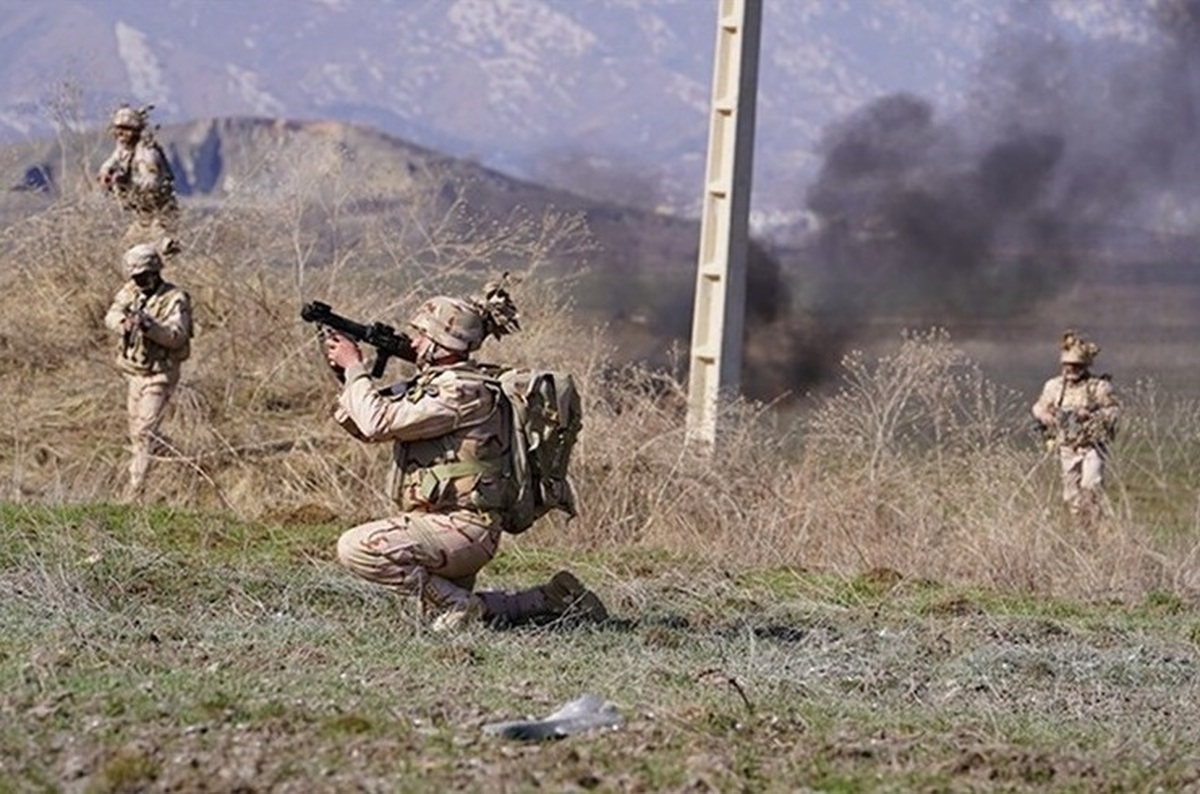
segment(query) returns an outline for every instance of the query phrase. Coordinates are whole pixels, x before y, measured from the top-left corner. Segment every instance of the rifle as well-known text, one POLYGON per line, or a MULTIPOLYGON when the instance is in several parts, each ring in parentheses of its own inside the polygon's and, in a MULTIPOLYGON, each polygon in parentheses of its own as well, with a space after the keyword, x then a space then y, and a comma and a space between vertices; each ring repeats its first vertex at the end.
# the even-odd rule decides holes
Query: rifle
POLYGON ((99 175, 102 186, 108 189, 115 189, 118 193, 131 187, 132 174, 131 162, 133 153, 131 148, 127 155, 114 162, 106 161, 105 166, 99 175))
POLYGON ((122 339, 122 349, 127 352, 136 342, 138 336, 142 331, 144 319, 140 316, 144 313, 147 300, 147 295, 140 290, 134 301, 125 308, 124 315, 127 321, 130 317, 138 316, 137 328, 131 329, 127 327, 123 330, 122 339))
MULTIPOLYGON (((410 337, 381 322, 369 324, 360 323, 334 313, 330 305, 316 300, 303 305, 300 316, 304 321, 318 324, 321 328, 330 329, 352 340, 373 346, 376 350, 376 356, 371 372, 372 379, 382 377, 390 358, 395 357, 415 364, 417 357, 410 337)), ((344 375, 339 368, 334 368, 339 380, 343 380, 344 375)))

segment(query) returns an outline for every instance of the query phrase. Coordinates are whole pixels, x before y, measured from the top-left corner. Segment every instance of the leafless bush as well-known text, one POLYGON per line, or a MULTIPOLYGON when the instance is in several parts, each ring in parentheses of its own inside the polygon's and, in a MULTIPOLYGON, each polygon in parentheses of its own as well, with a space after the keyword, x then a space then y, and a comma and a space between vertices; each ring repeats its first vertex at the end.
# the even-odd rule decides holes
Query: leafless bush
POLYGON ((1126 439, 1115 452, 1111 487, 1112 514, 1096 528, 1080 527, 1068 517, 1059 501, 1058 459, 1028 435, 1027 399, 992 382, 939 330, 905 335, 895 352, 873 361, 855 352, 843 362, 844 386, 789 426, 778 412, 749 404, 728 406, 721 422, 726 431, 717 454, 710 458, 686 447, 681 392, 657 386, 652 396, 626 385, 635 398, 615 411, 595 411, 580 471, 588 514, 571 537, 592 547, 665 547, 728 567, 785 565, 855 575, 865 571, 891 571, 903 578, 929 579, 1025 591, 1097 597, 1139 595, 1156 589, 1195 592, 1196 479, 1182 479, 1196 464, 1195 434, 1200 426, 1185 402, 1170 411, 1142 412, 1148 395, 1131 394, 1126 439), (1123 470, 1144 465, 1135 447, 1166 432, 1174 439, 1173 456, 1156 464, 1154 479, 1170 480, 1176 501, 1176 532, 1162 532, 1163 506, 1144 496, 1146 476, 1132 477, 1123 470))
MULTIPOLYGON (((168 450, 153 481, 154 498, 256 515, 316 502, 341 515, 387 509, 381 500, 363 499, 380 491, 387 455, 351 442, 327 419, 336 388, 323 363, 313 329, 298 319, 301 302, 319 297, 349 316, 401 326, 419 299, 431 293, 468 291, 515 264, 519 250, 526 251, 518 294, 528 328, 503 355, 529 361, 560 360, 597 345, 594 332, 565 326, 567 304, 536 270, 587 245, 574 238, 587 232, 577 219, 559 214, 513 216, 500 235, 485 236, 444 174, 432 171, 406 174, 405 211, 400 217, 354 211, 357 204, 384 196, 386 179, 365 173, 335 141, 303 141, 284 136, 265 163, 237 174, 229 200, 217 208, 188 207, 183 224, 184 252, 170 260, 165 275, 192 294, 198 333, 167 426, 168 450), (404 259, 382 242, 403 240, 404 259)), ((123 382, 111 365, 115 343, 101 319, 121 281, 119 240, 126 220, 99 196, 72 195, 6 229, 0 245, 7 287, 0 299, 0 357, 9 376, 1 387, 9 410, 0 455, 5 476, 0 491, 5 498, 62 501, 105 499, 118 488, 124 454, 123 382)))
MULTIPOLYGON (((389 457, 384 449, 352 443, 327 417, 337 387, 326 370, 312 329, 298 319, 299 304, 318 297, 348 315, 400 325, 419 299, 431 293, 468 291, 506 269, 524 278, 516 290, 524 332, 484 346, 482 359, 572 370, 583 388, 587 416, 575 466, 583 511, 574 523, 553 522, 508 544, 551 545, 566 550, 670 550, 729 570, 753 565, 815 568, 851 576, 865 570, 1050 593, 1143 593, 1157 588, 1196 591, 1200 411, 1141 384, 1127 395, 1127 417, 1113 460, 1112 515, 1094 532, 1067 521, 1058 499, 1057 463, 1026 436, 1028 399, 989 381, 942 330, 911 333, 877 361, 855 352, 842 362, 843 387, 799 416, 747 401, 723 406, 716 455, 685 443, 684 387, 678 374, 617 365, 603 328, 588 325, 573 311, 566 271, 590 249, 586 224, 577 216, 516 210, 496 218, 472 204, 470 186, 454 183, 436 169, 405 169, 393 178, 363 169, 338 141, 283 135, 273 155, 238 172, 220 206, 187 206, 183 223, 184 252, 171 261, 166 275, 192 293, 199 332, 167 426, 168 452, 151 481, 152 499, 250 516, 352 522, 392 510, 381 492, 389 457)), ((0 423, 0 499, 65 503, 106 499, 120 488, 126 452, 123 383, 111 365, 114 342, 100 320, 120 282, 118 241, 124 219, 102 197, 80 192, 10 226, 0 237, 0 361, 5 371, 0 397, 8 409, 0 423)))

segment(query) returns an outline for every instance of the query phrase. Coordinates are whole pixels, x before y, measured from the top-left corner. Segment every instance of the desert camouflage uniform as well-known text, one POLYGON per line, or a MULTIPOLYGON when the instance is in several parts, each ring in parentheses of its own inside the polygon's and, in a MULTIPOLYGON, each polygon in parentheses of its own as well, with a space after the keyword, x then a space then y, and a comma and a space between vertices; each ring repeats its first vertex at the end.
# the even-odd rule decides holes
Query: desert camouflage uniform
POLYGON ((348 367, 335 415, 339 423, 360 441, 394 441, 389 491, 403 513, 354 527, 339 537, 338 559, 354 573, 406 595, 419 596, 425 615, 460 614, 512 622, 563 612, 563 601, 581 594, 577 582, 560 574, 550 584, 512 593, 496 591, 472 592, 477 572, 496 555, 503 531, 502 507, 512 494, 507 470, 511 433, 507 413, 499 409, 497 397, 483 382, 460 375, 479 371, 475 364, 466 362, 446 367, 425 367, 412 382, 377 391, 364 364, 348 367))
POLYGON ((558 573, 546 584, 514 593, 494 591, 472 592, 478 571, 496 555, 505 527, 505 513, 517 493, 511 467, 512 419, 493 386, 479 379, 480 367, 468 358, 487 335, 499 336, 515 326, 516 310, 502 289, 488 294, 497 299, 490 310, 459 299, 439 297, 428 300, 410 324, 420 334, 414 343, 422 360, 414 380, 379 391, 361 361, 347 366, 334 418, 350 433, 364 442, 393 442, 393 462, 388 490, 402 512, 396 516, 363 524, 343 533, 338 542, 339 560, 354 573, 406 595, 416 595, 435 630, 460 628, 482 617, 499 623, 570 614, 599 621, 608 616, 601 601, 566 570, 558 573))
POLYGON ((188 358, 193 330, 190 299, 186 291, 162 280, 149 294, 132 281, 137 262, 155 261, 161 269, 161 259, 151 245, 138 245, 126 253, 126 269, 131 278, 118 292, 105 317, 106 327, 122 336, 115 362, 128 381, 127 404, 131 453, 127 498, 135 499, 141 495, 153 453, 161 442, 158 430, 165 416, 169 402, 179 380, 182 362, 188 358), (140 329, 126 330, 126 317, 139 312, 144 318, 140 329))
MULTIPOLYGON (((1108 447, 1115 434, 1120 407, 1108 376, 1094 376, 1085 370, 1079 380, 1072 382, 1061 375, 1047 380, 1031 411, 1035 417, 1052 431, 1051 443, 1059 452, 1063 488, 1062 497, 1072 514, 1090 521, 1101 514, 1102 494, 1108 447), (1077 419, 1078 409, 1087 409, 1089 416, 1086 420, 1077 419)), ((1071 362, 1087 367, 1092 357, 1088 355, 1071 362)), ((1064 354, 1064 364, 1072 359, 1072 355, 1064 354)))
POLYGON ((112 153, 101 166, 98 175, 99 182, 117 198, 122 208, 133 214, 134 218, 121 240, 125 246, 147 243, 155 245, 161 252, 171 252, 179 212, 174 186, 174 174, 162 148, 146 130, 145 110, 139 111, 123 106, 114 113, 113 130, 132 130, 138 135, 132 142, 118 141, 112 153))

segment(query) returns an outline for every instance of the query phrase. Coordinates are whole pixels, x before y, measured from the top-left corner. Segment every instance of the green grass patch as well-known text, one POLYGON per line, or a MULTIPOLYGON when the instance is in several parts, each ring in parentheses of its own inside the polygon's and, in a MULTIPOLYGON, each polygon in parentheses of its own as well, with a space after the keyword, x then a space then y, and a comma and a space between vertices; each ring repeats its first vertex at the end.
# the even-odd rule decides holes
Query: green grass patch
POLYGON ((1164 591, 1130 604, 1088 603, 937 584, 878 569, 850 578, 788 567, 728 571, 707 569, 686 555, 594 552, 582 560, 524 541, 512 544, 487 571, 488 586, 521 586, 561 567, 583 568, 618 615, 612 626, 479 628, 451 638, 428 633, 407 601, 354 580, 331 559, 306 552, 329 527, 290 528, 188 512, 103 506, 31 509, 0 505, 11 540, 0 553, 0 623, 7 640, 0 652, 0 751, 6 777, 25 790, 80 785, 90 791, 194 789, 208 782, 263 789, 312 785, 434 791, 532 788, 901 791, 997 786, 1013 790, 1184 787, 1198 771, 1183 753, 1200 738, 1200 662, 1185 602, 1164 591), (544 715, 586 691, 613 700, 625 720, 620 729, 532 747, 484 737, 487 722, 544 715))

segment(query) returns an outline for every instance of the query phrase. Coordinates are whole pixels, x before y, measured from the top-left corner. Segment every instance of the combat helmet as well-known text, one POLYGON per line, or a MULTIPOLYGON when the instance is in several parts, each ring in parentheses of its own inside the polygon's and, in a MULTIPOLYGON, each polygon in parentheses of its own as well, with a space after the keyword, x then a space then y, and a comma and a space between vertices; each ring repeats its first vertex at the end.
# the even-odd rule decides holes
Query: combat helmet
POLYGON ((1068 330, 1063 333, 1061 343, 1060 362, 1066 364, 1076 364, 1084 366, 1090 366, 1101 349, 1096 343, 1088 340, 1075 330, 1068 330))
POLYGON ((127 250, 123 256, 123 263, 127 276, 131 278, 145 272, 161 272, 163 265, 162 259, 156 247, 150 244, 138 244, 127 250))
POLYGON ((111 121, 111 127, 115 129, 125 129, 142 130, 146 127, 148 114, 150 107, 136 109, 126 104, 122 104, 114 111, 111 121))
POLYGON ((412 328, 428 337, 441 347, 457 352, 470 352, 478 349, 482 343, 485 335, 483 321, 475 306, 467 300, 445 296, 437 296, 426 300, 409 323, 412 328))
POLYGON ((508 285, 516 281, 506 273, 499 280, 486 283, 482 295, 467 299, 439 296, 426 300, 409 323, 410 327, 423 334, 445 349, 468 353, 477 350, 488 336, 499 338, 519 329, 519 313, 507 290, 508 285))

